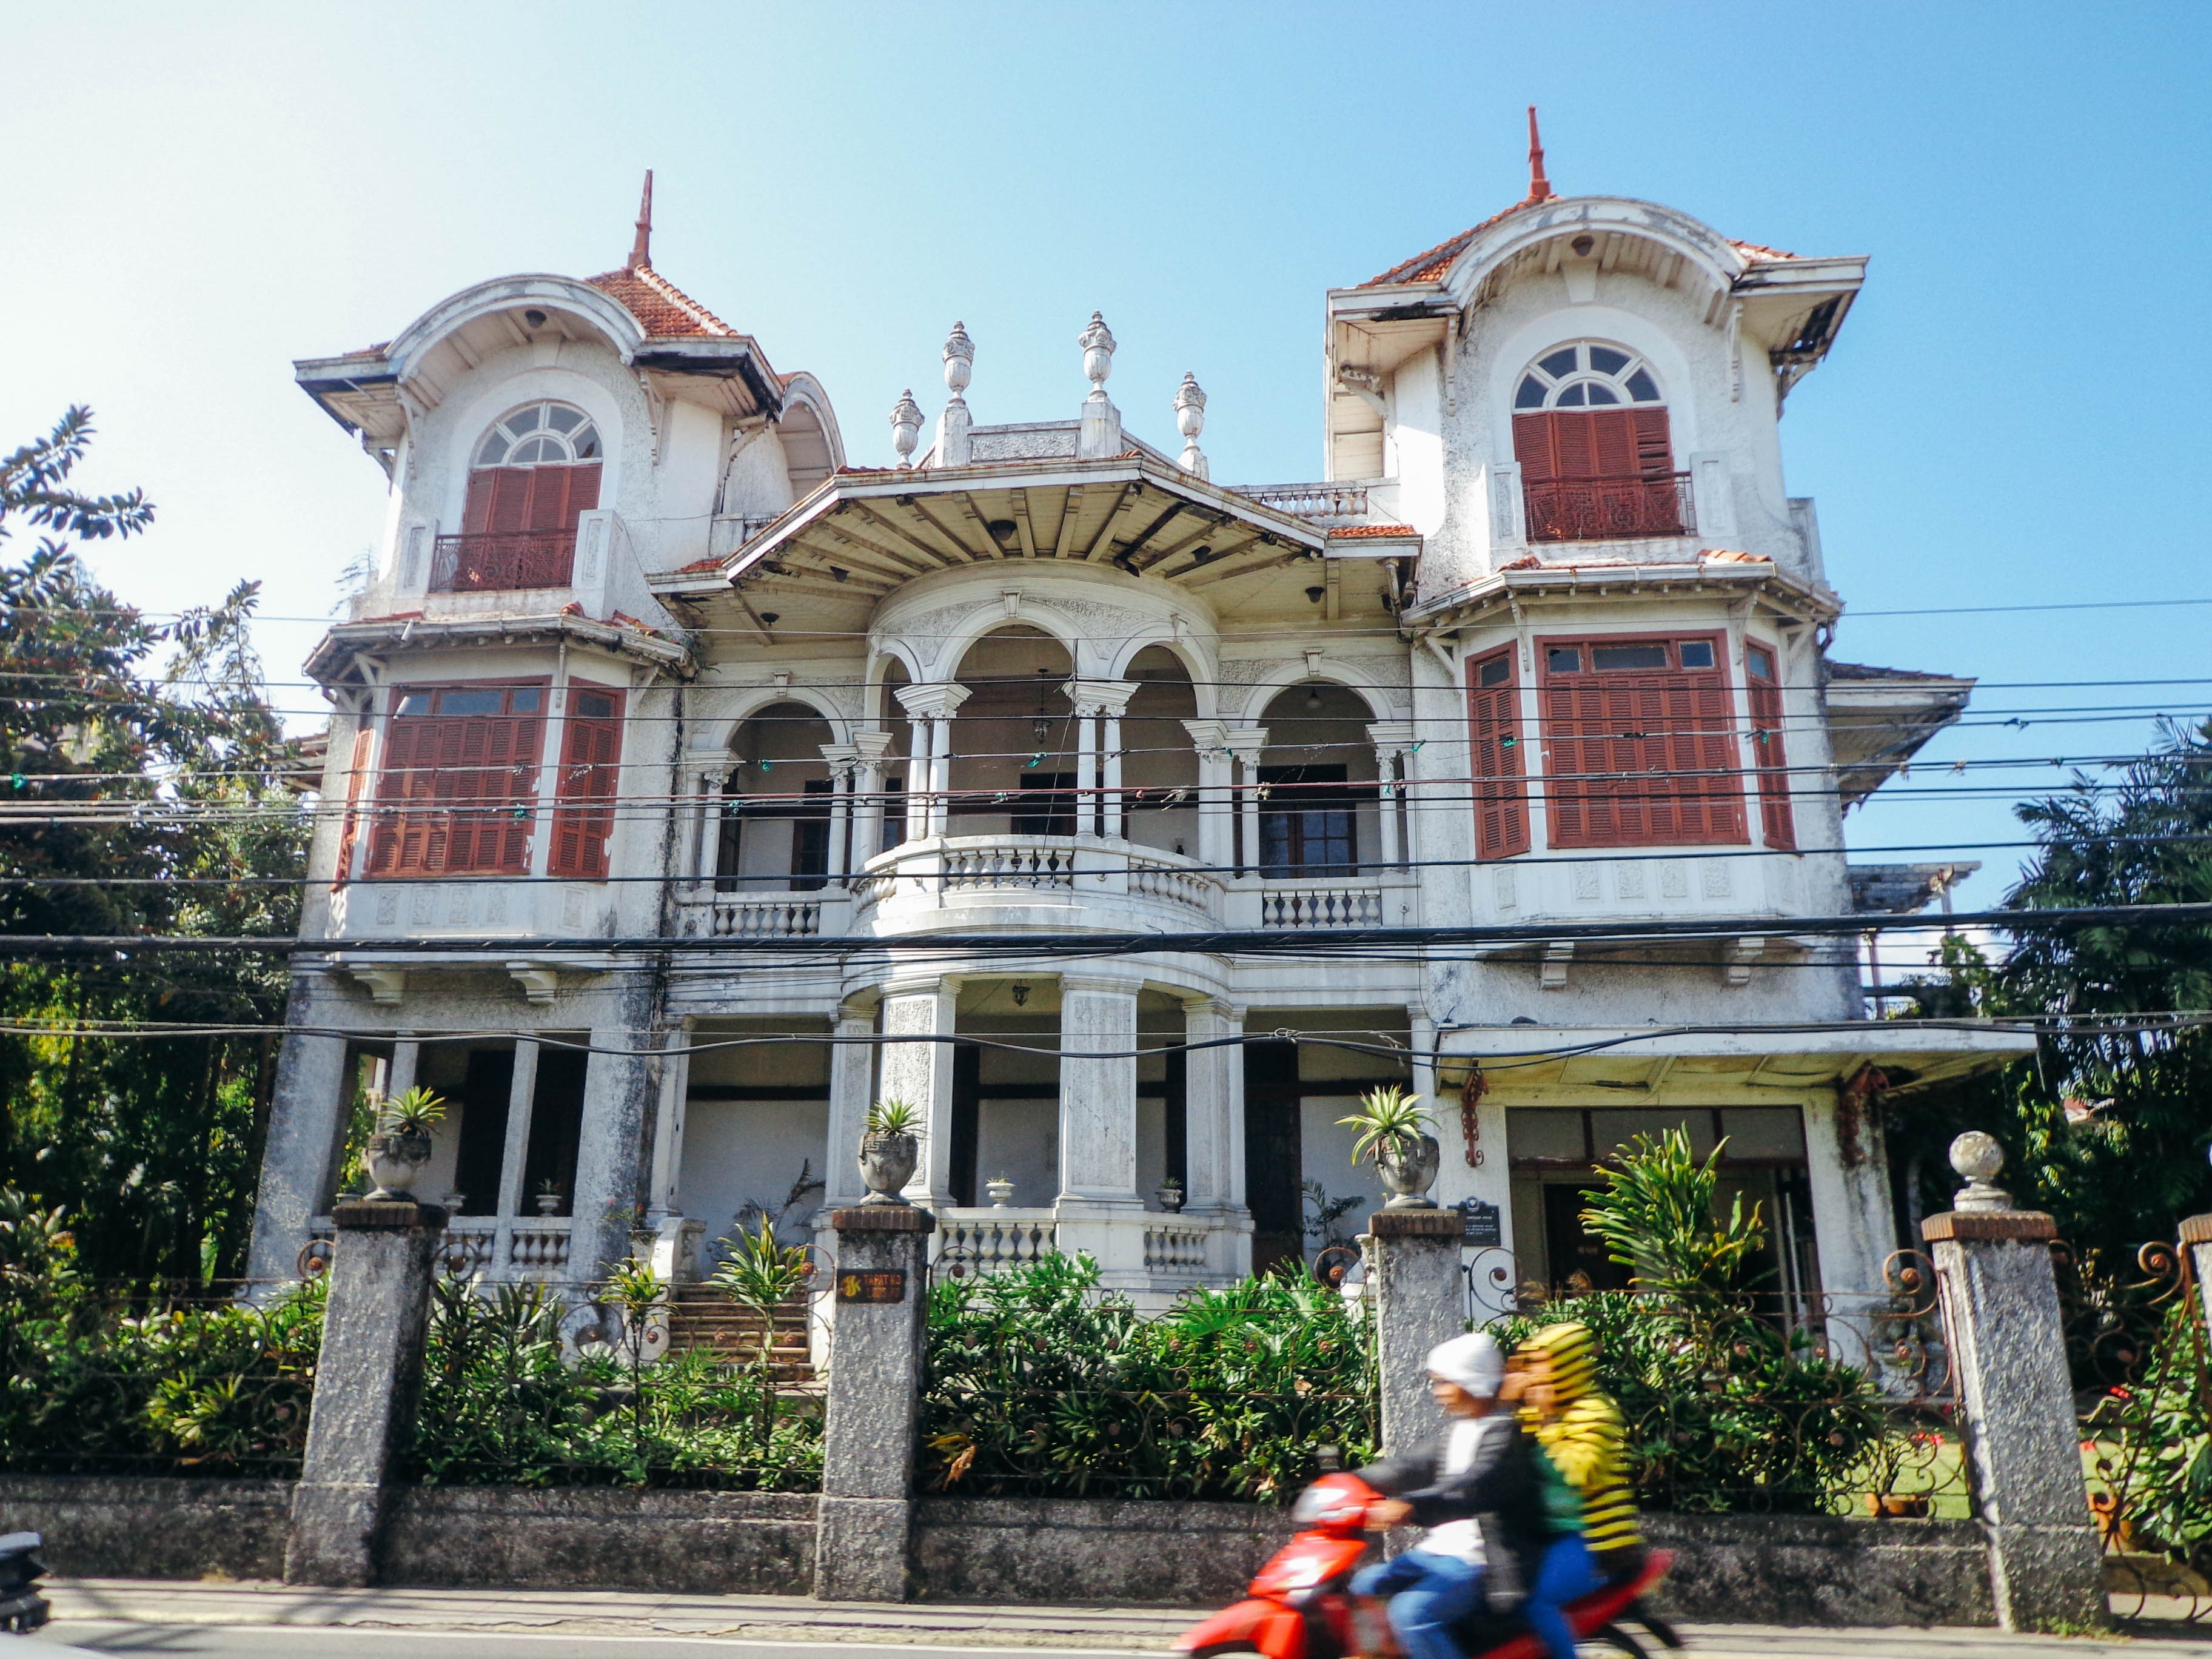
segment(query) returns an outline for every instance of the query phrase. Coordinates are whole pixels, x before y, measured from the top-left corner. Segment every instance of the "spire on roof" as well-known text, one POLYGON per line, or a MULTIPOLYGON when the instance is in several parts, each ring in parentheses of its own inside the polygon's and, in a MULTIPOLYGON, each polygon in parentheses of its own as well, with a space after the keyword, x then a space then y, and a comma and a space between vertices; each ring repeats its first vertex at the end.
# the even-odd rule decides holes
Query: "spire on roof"
POLYGON ((1530 179, 1528 200, 1532 203, 1550 199, 1553 193, 1545 173, 1544 153, 1540 142, 1536 106, 1532 105, 1528 107, 1530 179))
POLYGON ((639 217, 635 222, 635 232, 633 246, 624 268, 631 271, 650 267, 650 241, 652 225, 653 172, 649 169, 645 173, 639 217))

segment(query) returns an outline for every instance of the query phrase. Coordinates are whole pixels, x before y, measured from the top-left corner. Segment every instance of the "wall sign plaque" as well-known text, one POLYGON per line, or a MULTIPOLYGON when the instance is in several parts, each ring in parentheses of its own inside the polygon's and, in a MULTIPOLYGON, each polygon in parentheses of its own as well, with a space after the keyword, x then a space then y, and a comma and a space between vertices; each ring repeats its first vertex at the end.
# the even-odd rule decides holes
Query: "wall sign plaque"
POLYGON ((1463 1218, 1463 1243, 1474 1246, 1502 1247, 1502 1217, 1498 1205, 1471 1198, 1462 1201, 1460 1206, 1463 1218))
POLYGON ((836 1301, 842 1304, 899 1304, 904 1301, 907 1275, 903 1269, 852 1270, 839 1272, 837 1281, 836 1301))

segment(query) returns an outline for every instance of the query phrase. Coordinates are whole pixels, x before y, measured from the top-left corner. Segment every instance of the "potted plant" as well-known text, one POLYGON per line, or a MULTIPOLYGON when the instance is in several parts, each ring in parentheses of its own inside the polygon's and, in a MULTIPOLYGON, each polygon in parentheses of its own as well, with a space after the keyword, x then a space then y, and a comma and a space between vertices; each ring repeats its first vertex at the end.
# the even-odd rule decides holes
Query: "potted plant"
POLYGON ((366 1148, 366 1161, 374 1185, 366 1196, 370 1201, 406 1198, 432 1155, 431 1131, 445 1115, 445 1100, 429 1090, 417 1085, 395 1097, 382 1100, 377 1106, 376 1127, 366 1148))
POLYGON ((1179 1179, 1170 1176, 1164 1179, 1155 1190, 1155 1196, 1163 1211, 1171 1213, 1179 1212, 1183 1206, 1185 1197, 1182 1184, 1179 1179))
POLYGON ((869 1194, 862 1202, 871 1205, 902 1205, 907 1202, 901 1190, 912 1176, 918 1161, 920 1115, 911 1104, 893 1099, 875 1102, 867 1114, 859 1154, 860 1167, 869 1194))
POLYGON ((1014 1182, 1002 1176, 985 1182, 992 1208, 1007 1208, 1016 1189, 1014 1182))
POLYGON ((535 1194, 534 1202, 540 1216, 550 1218, 556 1214, 562 1202, 562 1195, 561 1185, 557 1180, 549 1177, 540 1182, 535 1194))
POLYGON ((1356 1112, 1337 1121, 1357 1132, 1352 1153, 1353 1165, 1370 1157, 1389 1195, 1383 1206, 1387 1209, 1434 1208, 1434 1200, 1425 1196, 1439 1170, 1441 1146, 1432 1133, 1434 1123, 1416 1097, 1393 1085, 1370 1090, 1356 1112))

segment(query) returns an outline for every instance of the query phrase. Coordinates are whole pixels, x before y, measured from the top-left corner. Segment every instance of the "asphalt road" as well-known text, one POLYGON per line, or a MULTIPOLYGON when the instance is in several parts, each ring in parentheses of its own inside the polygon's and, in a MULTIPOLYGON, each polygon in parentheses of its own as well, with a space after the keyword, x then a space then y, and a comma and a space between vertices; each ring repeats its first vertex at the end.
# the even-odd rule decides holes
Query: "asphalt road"
POLYGON ((820 1659, 826 1652, 840 1659, 1162 1659, 1162 1656, 1118 1650, 963 1646, 935 1644, 904 1646, 853 1643, 794 1643, 697 1637, 432 1632, 343 1627, 174 1626, 72 1620, 57 1621, 27 1639, 0 1638, 3 1659, 61 1659, 72 1651, 111 1655, 173 1655, 201 1659, 708 1659, 718 1650, 731 1659, 820 1659))

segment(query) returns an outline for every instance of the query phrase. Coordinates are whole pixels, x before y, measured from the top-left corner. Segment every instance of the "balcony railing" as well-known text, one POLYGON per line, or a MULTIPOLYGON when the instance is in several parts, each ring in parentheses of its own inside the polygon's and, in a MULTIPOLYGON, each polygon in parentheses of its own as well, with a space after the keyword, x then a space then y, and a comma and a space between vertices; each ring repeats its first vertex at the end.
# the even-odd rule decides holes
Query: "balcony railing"
POLYGON ((573 528, 568 531, 491 534, 441 535, 436 539, 429 588, 433 592, 469 592, 569 586, 571 582, 577 536, 573 528))
POLYGON ((1365 480, 1265 485, 1237 486, 1233 491, 1282 512, 1316 520, 1349 521, 1364 518, 1369 510, 1369 486, 1365 480))
POLYGON ((1525 491, 1528 540, 1535 542, 1588 541, 1670 537, 1693 533, 1696 523, 1690 473, 1526 482, 1525 491))

